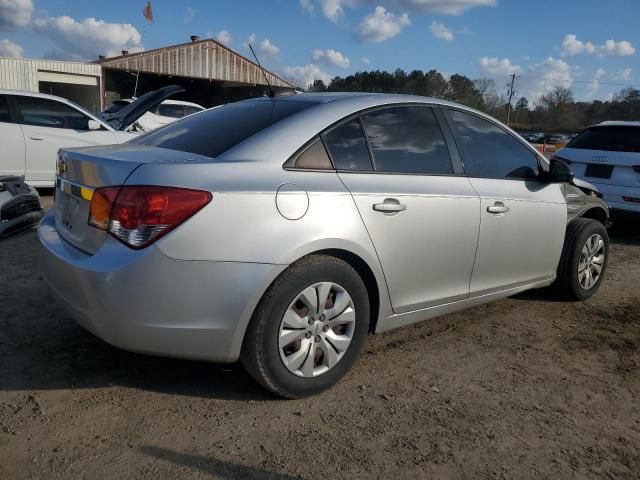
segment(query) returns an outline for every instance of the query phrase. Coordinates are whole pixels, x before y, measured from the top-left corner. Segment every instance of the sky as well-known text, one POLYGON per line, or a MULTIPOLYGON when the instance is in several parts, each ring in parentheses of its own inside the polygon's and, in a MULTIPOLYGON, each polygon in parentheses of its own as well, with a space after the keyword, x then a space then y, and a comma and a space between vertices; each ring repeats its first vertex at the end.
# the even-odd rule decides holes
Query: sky
POLYGON ((99 54, 118 55, 121 50, 136 51, 187 42, 190 35, 215 38, 243 55, 250 55, 246 43, 251 42, 264 65, 272 71, 304 85, 317 78, 327 82, 335 75, 345 76, 361 70, 437 70, 446 75, 461 73, 473 79, 484 77, 495 79, 498 93, 506 93, 509 74, 517 74, 517 97, 526 96, 534 105, 543 94, 558 86, 571 87, 578 100, 607 99, 626 86, 640 87, 640 29, 636 26, 640 15, 640 0, 325 0, 152 0, 153 23, 146 22, 142 12, 147 0, 0 0, 0 56, 73 60, 95 60, 99 54))

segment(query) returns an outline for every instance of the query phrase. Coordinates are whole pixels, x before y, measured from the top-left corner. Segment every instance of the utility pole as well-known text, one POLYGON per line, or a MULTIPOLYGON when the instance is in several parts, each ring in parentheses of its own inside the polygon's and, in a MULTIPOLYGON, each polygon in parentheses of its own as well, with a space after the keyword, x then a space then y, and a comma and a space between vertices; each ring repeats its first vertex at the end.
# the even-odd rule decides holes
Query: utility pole
POLYGON ((510 118, 512 107, 512 99, 516 92, 515 87, 516 77, 516 73, 514 73, 510 75, 511 79, 510 84, 508 84, 509 89, 508 92, 508 104, 507 121, 506 123, 508 127, 510 123, 510 118))

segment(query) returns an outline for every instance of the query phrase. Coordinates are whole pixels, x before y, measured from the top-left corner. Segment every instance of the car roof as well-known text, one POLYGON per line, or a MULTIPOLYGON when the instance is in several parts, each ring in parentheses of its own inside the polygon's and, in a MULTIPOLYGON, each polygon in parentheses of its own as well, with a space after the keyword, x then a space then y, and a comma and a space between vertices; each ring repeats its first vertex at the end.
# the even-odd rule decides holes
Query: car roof
POLYGON ((595 127, 608 126, 621 126, 640 127, 640 121, 605 121, 598 124, 590 126, 589 128, 595 127))
MULTIPOLYGON (((450 107, 477 115, 508 130, 517 136, 515 132, 491 116, 460 104, 441 99, 414 95, 373 93, 334 92, 314 93, 299 93, 270 97, 262 97, 236 102, 237 106, 243 104, 248 106, 261 102, 283 103, 288 102, 299 102, 308 104, 299 111, 273 124, 225 152, 221 156, 231 160, 239 159, 260 161, 264 158, 287 158, 320 132, 350 116, 371 108, 408 104, 420 104, 450 107)), ((523 144, 536 155, 541 155, 523 139, 523 144)), ((194 115, 205 115, 204 111, 194 115)))
POLYGON ((75 105, 74 103, 63 97, 47 94, 36 92, 23 91, 19 90, 4 89, 0 89, 0 95, 5 95, 24 96, 41 98, 53 100, 75 105))

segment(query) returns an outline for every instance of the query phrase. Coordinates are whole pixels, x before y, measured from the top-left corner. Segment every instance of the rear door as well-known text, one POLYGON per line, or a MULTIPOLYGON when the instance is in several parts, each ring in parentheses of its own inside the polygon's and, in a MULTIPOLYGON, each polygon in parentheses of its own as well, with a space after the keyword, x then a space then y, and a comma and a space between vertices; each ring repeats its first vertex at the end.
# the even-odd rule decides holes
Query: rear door
POLYGON ((60 148, 106 144, 116 143, 116 139, 113 133, 105 128, 98 130, 89 130, 88 125, 90 118, 85 113, 66 104, 55 100, 28 96, 15 96, 18 117, 25 137, 26 153, 26 180, 32 182, 36 185, 53 185, 55 181, 55 174, 57 153, 60 148))
POLYGON ((547 183, 539 180, 541 166, 536 154, 512 134, 497 124, 475 114, 452 109, 446 112, 469 179, 480 198, 480 234, 477 253, 470 286, 471 296, 498 291, 547 279, 555 274, 563 244, 567 219, 567 207, 560 184, 547 183))
POLYGON ((322 136, 341 179, 352 194, 379 257, 387 282, 394 311, 401 313, 466 298, 477 244, 479 220, 479 199, 468 180, 452 162, 445 137, 433 109, 424 105, 389 106, 369 112, 345 122, 322 136))
POLYGON ((25 144, 24 135, 20 125, 16 123, 15 118, 10 107, 10 96, 0 95, 0 139, 2 139, 2 153, 0 156, 0 175, 25 175, 25 144))

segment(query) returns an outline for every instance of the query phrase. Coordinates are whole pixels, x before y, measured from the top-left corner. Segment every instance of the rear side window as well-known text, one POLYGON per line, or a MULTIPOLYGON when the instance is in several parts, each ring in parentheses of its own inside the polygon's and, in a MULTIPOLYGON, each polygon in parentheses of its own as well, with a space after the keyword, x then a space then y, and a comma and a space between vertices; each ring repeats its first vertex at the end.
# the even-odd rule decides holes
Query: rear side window
POLYGON ((601 127, 594 127, 586 130, 579 135, 566 146, 569 148, 610 151, 621 152, 631 152, 640 153, 640 127, 622 126, 605 126, 601 127))
POLYGON ((501 178, 512 179, 535 179, 539 174, 540 168, 535 154, 508 132, 489 121, 474 115, 451 109, 449 113, 452 121, 456 143, 462 155, 466 174, 475 177, 501 178))
POLYGON ((324 140, 336 168, 340 170, 371 171, 372 167, 368 149, 359 120, 355 118, 338 126, 324 135, 324 140))
POLYGON ((57 101, 34 97, 24 97, 16 96, 19 113, 22 119, 23 124, 45 127, 56 128, 80 130, 88 130, 88 117, 79 111, 67 105, 57 101))
POLYGON ((11 123, 11 119, 8 106, 8 100, 6 96, 0 96, 0 122, 7 123, 11 123))
POLYGON ((270 100, 260 99, 234 103, 207 110, 198 115, 189 116, 130 141, 130 143, 153 146, 187 152, 212 157, 218 156, 253 135, 279 121, 312 106, 313 102, 294 100, 270 100))
POLYGON ((333 169, 330 159, 322 142, 319 138, 295 158, 291 165, 286 165, 294 168, 311 169, 333 169))
POLYGON ((372 153, 376 171, 402 173, 443 174, 452 174, 453 170, 447 146, 434 113, 431 108, 415 106, 395 107, 377 110, 362 116, 364 126, 372 153))

